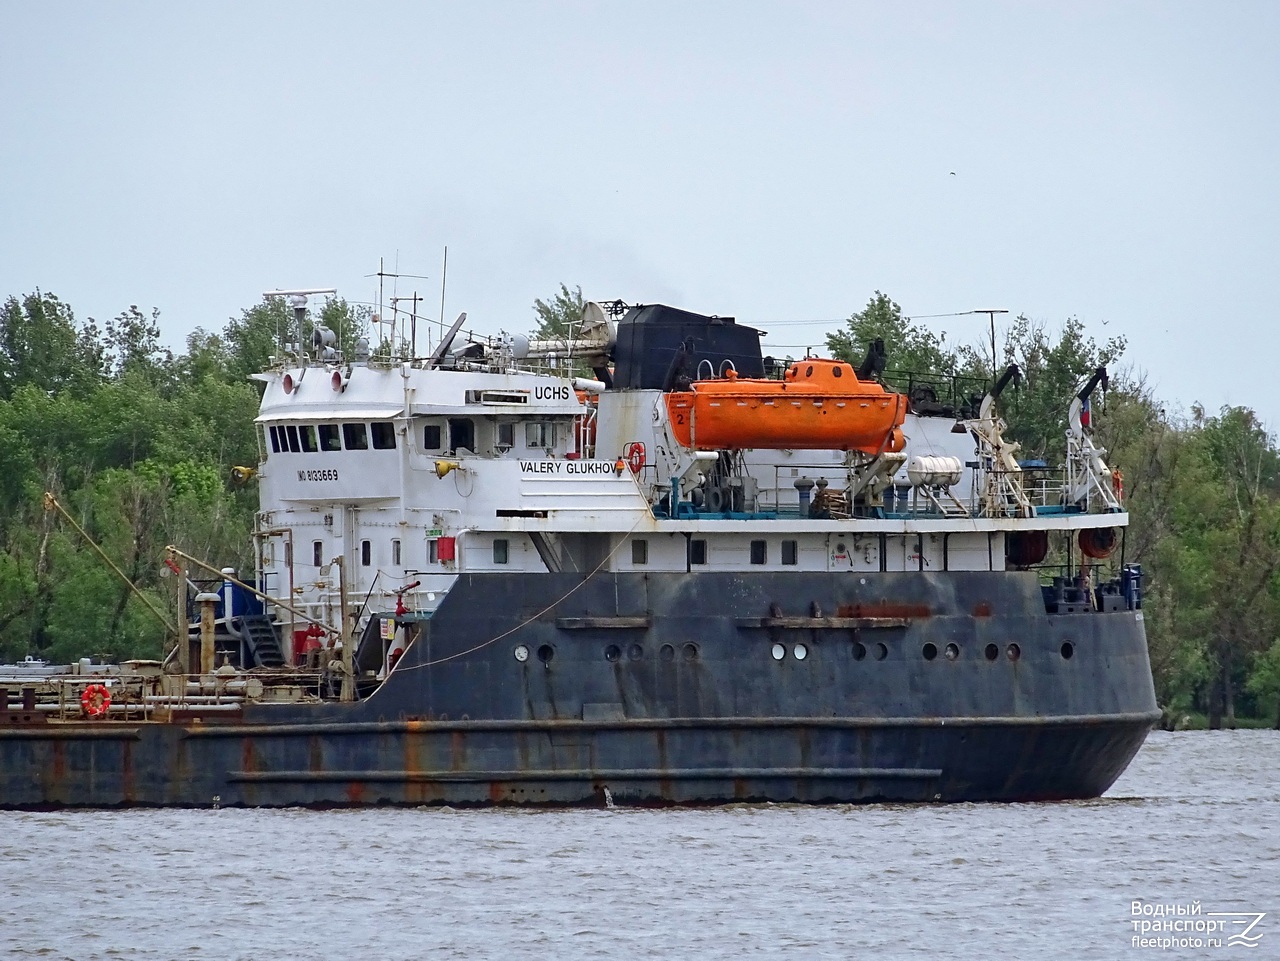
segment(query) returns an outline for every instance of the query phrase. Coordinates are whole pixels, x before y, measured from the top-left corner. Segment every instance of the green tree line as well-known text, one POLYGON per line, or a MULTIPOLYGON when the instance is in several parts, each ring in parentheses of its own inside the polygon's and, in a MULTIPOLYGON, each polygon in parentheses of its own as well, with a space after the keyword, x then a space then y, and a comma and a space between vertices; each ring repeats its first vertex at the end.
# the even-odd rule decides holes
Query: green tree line
MULTIPOLYGON (((172 638, 165 626, 72 528, 43 506, 43 493, 48 490, 158 610, 174 611, 177 593, 163 563, 165 545, 173 544, 216 563, 250 569, 250 533, 257 491, 230 485, 231 467, 257 464, 254 420, 261 392, 247 377, 267 365, 278 344, 302 340, 292 311, 279 300, 266 301, 229 320, 219 334, 196 329, 180 356, 159 346, 159 316, 131 306, 104 325, 76 319, 70 307, 51 294, 38 292, 22 297, 10 296, 0 308, 0 662, 33 655, 60 662, 88 655, 109 660, 159 656, 172 638)), ((320 319, 344 338, 356 319, 344 301, 331 301, 322 310, 320 319)))
MULTIPOLYGON (((179 355, 159 346, 159 316, 130 307, 108 322, 81 321, 55 295, 39 292, 7 299, 0 310, 0 662, 35 654, 59 662, 90 655, 110 660, 160 656, 168 640, 165 627, 68 524, 43 507, 42 493, 49 490, 155 606, 171 610, 176 592, 163 564, 163 547, 171 543, 216 564, 251 569, 250 537, 257 490, 232 485, 231 468, 258 460, 254 425, 260 394, 250 375, 266 367, 281 345, 303 340, 292 311, 279 300, 264 301, 229 319, 219 332, 195 330, 179 355)), ((1261 717, 1280 724, 1280 450, 1251 409, 1169 413, 1125 360, 1123 337, 1097 343, 1074 318, 1054 328, 1018 316, 1000 332, 998 365, 1019 364, 1022 384, 1001 398, 1011 437, 1022 445, 1021 456, 1060 466, 1065 450, 1065 417, 1070 398, 1098 365, 1112 373, 1097 418, 1097 440, 1123 476, 1131 523, 1125 539, 1125 561, 1144 565, 1146 625, 1158 698, 1170 718, 1203 713, 1213 726, 1261 717)), ((926 390, 961 404, 981 396, 992 376, 991 349, 959 343, 905 316, 893 300, 878 292, 827 340, 830 354, 860 365, 871 342, 883 341, 887 361, 880 377, 899 390, 926 390)), ((561 332, 581 312, 582 290, 562 287, 552 299, 534 302, 535 322, 544 334, 561 332)), ((318 317, 346 344, 364 318, 341 299, 321 307, 318 317)))

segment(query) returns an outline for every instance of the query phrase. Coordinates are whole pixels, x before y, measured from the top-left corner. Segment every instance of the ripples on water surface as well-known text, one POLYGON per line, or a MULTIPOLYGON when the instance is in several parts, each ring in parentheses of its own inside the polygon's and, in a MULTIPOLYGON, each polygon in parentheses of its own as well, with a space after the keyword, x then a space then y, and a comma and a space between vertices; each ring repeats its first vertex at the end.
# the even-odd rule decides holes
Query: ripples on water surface
POLYGON ((1280 732, 1154 733, 1129 770, 1103 800, 1077 803, 835 807, 743 806, 704 810, 455 811, 447 809, 335 811, 179 810, 0 814, 0 958, 94 959, 408 959, 412 958, 707 959, 781 956, 803 958, 1031 958, 1280 957, 1280 732), (1164 950, 1132 947, 1131 901, 1202 903, 1204 911, 1267 911, 1258 951, 1236 948, 1164 950))

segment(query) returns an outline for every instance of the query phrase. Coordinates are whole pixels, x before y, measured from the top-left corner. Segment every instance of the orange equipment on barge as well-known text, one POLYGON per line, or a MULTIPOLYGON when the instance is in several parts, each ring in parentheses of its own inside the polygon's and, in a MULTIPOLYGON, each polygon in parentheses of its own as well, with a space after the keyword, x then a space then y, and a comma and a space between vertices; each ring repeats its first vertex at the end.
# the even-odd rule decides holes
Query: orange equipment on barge
POLYGON ((905 444, 900 428, 907 412, 907 397, 885 389, 878 382, 860 380, 850 363, 813 358, 794 363, 780 380, 739 378, 735 370, 726 370, 722 378, 694 381, 687 391, 670 392, 665 399, 675 440, 686 448, 708 450, 765 449, 792 449, 857 450, 872 455, 899 451, 905 444))

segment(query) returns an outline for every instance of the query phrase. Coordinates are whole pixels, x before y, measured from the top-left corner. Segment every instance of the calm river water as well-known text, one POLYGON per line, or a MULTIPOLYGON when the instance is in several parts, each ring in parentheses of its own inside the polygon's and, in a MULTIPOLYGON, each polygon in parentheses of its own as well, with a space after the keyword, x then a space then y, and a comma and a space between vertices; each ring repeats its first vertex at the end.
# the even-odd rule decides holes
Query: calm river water
POLYGON ((1280 733, 1274 732, 1154 733, 1132 766, 1103 800, 1076 803, 834 807, 740 806, 707 810, 456 811, 445 809, 338 811, 169 810, 0 815, 0 958, 96 959, 350 959, 483 958, 630 959, 850 958, 1096 959, 1280 957, 1280 733), (1138 932, 1134 921, 1222 921, 1226 937, 1245 930, 1244 912, 1268 914, 1247 933, 1258 949, 1244 949, 1202 931, 1138 932), (1174 908, 1199 902, 1199 916, 1133 914, 1134 901, 1174 908), (1223 945, 1134 945, 1138 937, 1220 939, 1223 945), (1209 917, 1209 912, 1241 912, 1239 917, 1209 917))

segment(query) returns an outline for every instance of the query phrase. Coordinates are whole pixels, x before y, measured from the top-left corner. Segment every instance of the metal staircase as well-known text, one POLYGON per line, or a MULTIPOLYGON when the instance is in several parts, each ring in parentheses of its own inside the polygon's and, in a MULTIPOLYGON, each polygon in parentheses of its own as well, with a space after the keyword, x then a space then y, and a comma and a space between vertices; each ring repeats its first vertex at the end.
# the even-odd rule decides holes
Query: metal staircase
POLYGON ((241 632, 246 647, 254 662, 254 666, 276 668, 284 666, 285 662, 278 633, 274 624, 269 618, 259 615, 247 615, 232 619, 234 627, 241 632))

